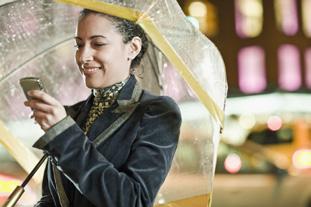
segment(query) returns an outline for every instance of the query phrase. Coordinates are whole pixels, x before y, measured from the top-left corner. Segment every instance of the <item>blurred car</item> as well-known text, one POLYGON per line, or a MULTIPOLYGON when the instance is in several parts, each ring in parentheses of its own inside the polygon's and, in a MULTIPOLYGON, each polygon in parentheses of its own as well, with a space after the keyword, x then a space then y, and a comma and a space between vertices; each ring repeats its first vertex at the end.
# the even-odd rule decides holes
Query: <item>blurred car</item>
POLYGON ((300 174, 304 173, 311 174, 311 127, 309 123, 302 119, 291 122, 287 124, 281 124, 277 125, 277 118, 275 122, 270 122, 266 125, 258 125, 248 134, 247 139, 263 146, 266 150, 266 154, 270 153, 272 156, 272 158, 274 154, 279 154, 283 155, 283 158, 274 156, 276 157, 275 162, 279 167, 283 168, 287 168, 291 173, 300 174))
POLYGON ((311 176, 308 174, 292 174, 286 169, 279 168, 275 161, 275 156, 282 157, 282 154, 271 153, 267 153, 266 149, 262 146, 249 141, 240 146, 235 146, 223 143, 220 143, 218 154, 213 190, 212 207, 298 207, 311 207, 311 176))

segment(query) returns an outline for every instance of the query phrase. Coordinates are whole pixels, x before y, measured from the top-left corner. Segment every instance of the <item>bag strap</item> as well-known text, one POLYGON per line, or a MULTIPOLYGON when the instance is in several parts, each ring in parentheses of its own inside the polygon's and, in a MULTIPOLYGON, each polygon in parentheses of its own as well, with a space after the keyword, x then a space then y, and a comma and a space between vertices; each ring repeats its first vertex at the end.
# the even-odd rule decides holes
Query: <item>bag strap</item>
POLYGON ((51 162, 52 164, 52 169, 55 182, 56 186, 57 193, 61 207, 69 207, 69 200, 65 192, 63 184, 61 179, 61 175, 59 170, 57 169, 56 165, 51 162))

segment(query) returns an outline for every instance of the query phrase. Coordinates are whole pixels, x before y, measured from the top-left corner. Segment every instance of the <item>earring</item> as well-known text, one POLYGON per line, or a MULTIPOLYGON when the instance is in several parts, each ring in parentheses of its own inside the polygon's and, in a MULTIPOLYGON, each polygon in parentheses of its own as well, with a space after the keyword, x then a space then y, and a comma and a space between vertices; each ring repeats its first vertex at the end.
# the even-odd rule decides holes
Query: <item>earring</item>
POLYGON ((131 68, 130 70, 130 74, 134 75, 135 73, 135 68, 131 68))

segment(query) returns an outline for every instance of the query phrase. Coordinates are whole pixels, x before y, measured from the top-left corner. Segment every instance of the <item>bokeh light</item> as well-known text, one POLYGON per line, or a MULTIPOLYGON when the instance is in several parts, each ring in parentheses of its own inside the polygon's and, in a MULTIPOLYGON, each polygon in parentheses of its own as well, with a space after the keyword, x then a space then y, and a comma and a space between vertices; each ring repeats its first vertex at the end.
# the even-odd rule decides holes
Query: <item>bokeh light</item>
POLYGON ((235 1, 236 13, 236 28, 237 34, 241 37, 254 37, 258 36, 261 32, 262 31, 263 19, 263 11, 262 0, 237 0, 235 1))
POLYGON ((249 46, 251 47, 246 47, 241 49, 238 54, 238 62, 239 86, 242 92, 247 93, 258 93, 263 91, 266 87, 267 83, 266 79, 265 64, 265 54, 263 49, 257 46, 249 46))
POLYGON ((239 170, 240 170, 242 166, 242 162, 240 156, 235 153, 232 153, 228 155, 225 160, 224 165, 225 169, 230 173, 233 174, 239 172, 239 170))
POLYGON ((283 44, 278 50, 278 61, 279 65, 278 69, 279 73, 279 82, 280 88, 281 88, 288 91, 294 91, 300 88, 301 84, 301 75, 300 56, 298 48, 296 46, 288 44, 283 44))
POLYGON ((268 128, 273 131, 275 131, 279 130, 282 126, 282 119, 278 116, 270 116, 268 119, 267 124, 268 128))
POLYGON ((289 36, 291 36, 295 35, 298 31, 298 22, 297 5, 297 1, 295 0, 276 0, 274 1, 275 5, 275 11, 276 15, 277 25, 281 31, 285 34, 289 36))
POLYGON ((295 168, 300 169, 310 169, 311 167, 311 149, 299 149, 301 150, 297 150, 293 155, 292 160, 295 167, 295 168))
POLYGON ((250 129, 254 127, 256 123, 256 119, 255 119, 254 115, 248 115, 244 114, 240 116, 239 119, 239 124, 245 129, 250 129))
POLYGON ((207 15, 207 9, 206 5, 202 2, 196 1, 197 2, 192 2, 189 6, 189 14, 192 16, 203 17, 207 15))

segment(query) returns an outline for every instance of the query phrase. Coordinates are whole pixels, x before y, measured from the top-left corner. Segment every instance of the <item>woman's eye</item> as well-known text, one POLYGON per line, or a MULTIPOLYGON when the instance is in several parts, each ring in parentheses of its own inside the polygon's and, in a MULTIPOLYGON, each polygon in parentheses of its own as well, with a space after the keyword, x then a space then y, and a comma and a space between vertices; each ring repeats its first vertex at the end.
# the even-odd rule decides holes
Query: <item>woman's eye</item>
POLYGON ((105 46, 107 44, 105 43, 94 43, 94 46, 98 47, 105 46))

